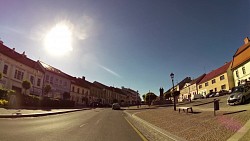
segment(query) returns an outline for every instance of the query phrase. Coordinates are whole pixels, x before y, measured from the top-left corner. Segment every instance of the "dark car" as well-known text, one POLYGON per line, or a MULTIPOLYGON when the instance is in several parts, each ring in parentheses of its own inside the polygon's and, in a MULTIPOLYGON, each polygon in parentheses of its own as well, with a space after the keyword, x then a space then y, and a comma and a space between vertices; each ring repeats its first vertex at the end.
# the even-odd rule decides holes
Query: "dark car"
POLYGON ((112 105, 112 109, 115 110, 120 110, 120 106, 119 103, 113 103, 112 105))
POLYGON ((207 94, 206 97, 207 98, 214 97, 216 93, 215 92, 211 92, 207 94))
POLYGON ((88 106, 93 107, 103 107, 103 103, 102 105, 100 102, 93 102, 88 106))

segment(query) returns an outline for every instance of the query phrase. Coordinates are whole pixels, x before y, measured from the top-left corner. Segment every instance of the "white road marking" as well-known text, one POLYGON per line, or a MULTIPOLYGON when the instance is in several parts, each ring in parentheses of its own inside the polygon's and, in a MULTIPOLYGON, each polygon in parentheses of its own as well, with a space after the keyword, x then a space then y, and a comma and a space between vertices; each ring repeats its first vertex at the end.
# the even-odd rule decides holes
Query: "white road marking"
POLYGON ((101 119, 97 120, 98 121, 94 124, 98 124, 99 123, 101 119))
POLYGON ((87 124, 88 123, 80 125, 80 128, 87 124))

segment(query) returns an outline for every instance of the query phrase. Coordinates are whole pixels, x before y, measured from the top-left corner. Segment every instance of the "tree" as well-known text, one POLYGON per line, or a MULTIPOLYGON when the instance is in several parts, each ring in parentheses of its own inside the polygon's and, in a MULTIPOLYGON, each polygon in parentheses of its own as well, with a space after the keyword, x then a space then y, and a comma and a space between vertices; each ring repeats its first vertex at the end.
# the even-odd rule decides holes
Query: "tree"
POLYGON ((44 88, 44 94, 47 95, 49 95, 47 94, 51 91, 51 87, 48 83, 44 88))
POLYGON ((63 99, 65 100, 69 100, 70 98, 70 93, 68 92, 64 92, 63 95, 63 99))
POLYGON ((145 98, 146 102, 150 105, 152 101, 156 99, 157 97, 154 93, 150 92, 148 93, 147 93, 145 98))
POLYGON ((22 87, 25 89, 25 93, 26 95, 26 91, 31 88, 31 84, 28 80, 24 80, 22 83, 22 87))
POLYGON ((144 95, 146 94, 142 95, 144 101, 146 101, 146 95, 144 95))
POLYGON ((1 80, 3 76, 1 72, 0 73, 0 80, 1 80))

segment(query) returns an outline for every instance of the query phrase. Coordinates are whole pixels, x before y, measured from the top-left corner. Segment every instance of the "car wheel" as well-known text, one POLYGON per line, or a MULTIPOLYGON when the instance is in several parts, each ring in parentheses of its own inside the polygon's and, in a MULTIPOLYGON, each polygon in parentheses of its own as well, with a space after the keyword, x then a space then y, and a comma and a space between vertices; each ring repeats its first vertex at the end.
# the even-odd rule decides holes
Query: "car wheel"
POLYGON ((242 97, 241 105, 242 104, 246 103, 245 102, 245 97, 242 97))

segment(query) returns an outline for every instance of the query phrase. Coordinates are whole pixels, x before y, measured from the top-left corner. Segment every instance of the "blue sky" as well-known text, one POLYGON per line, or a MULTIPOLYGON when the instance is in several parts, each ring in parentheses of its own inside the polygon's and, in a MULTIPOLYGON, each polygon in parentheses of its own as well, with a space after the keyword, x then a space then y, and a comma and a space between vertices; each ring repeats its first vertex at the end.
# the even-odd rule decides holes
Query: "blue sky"
POLYGON ((250 36, 250 0, 244 0, 240 1, 234 0, 211 0, 207 1, 195 0, 87 0, 0 0, 0 37, 8 47, 15 48, 19 53, 26 52, 27 56, 34 60, 41 60, 73 76, 79 77, 84 76, 90 81, 98 81, 107 85, 119 87, 123 86, 138 90, 140 94, 144 94, 150 91, 159 95, 159 88, 169 89, 171 86, 170 72, 175 73, 175 83, 179 82, 187 76, 195 78, 205 72, 208 72, 221 66, 226 62, 230 61, 237 48, 241 46, 245 37, 250 36), (72 51, 62 56, 57 56, 49 54, 45 49, 44 44, 44 37, 53 26, 61 22, 67 23, 72 31, 72 51))

